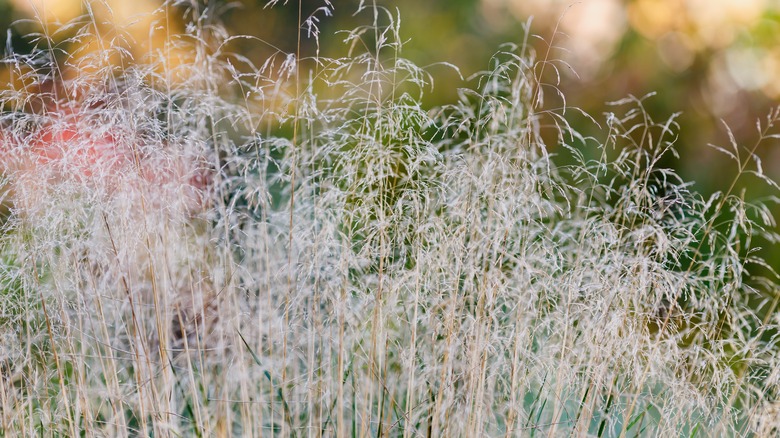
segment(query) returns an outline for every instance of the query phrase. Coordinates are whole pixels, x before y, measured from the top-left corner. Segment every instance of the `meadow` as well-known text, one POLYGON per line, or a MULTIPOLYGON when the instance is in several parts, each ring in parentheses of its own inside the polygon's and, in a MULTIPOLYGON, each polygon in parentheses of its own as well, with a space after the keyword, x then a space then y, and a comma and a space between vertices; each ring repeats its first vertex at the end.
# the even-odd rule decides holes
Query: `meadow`
MULTIPOLYGON (((780 108, 756 122, 756 139, 713 146, 734 163, 729 190, 701 194, 664 163, 676 156, 677 115, 657 120, 644 108, 653 95, 612 101, 604 114, 590 116, 564 104, 554 53, 538 53, 523 41, 501 46, 483 72, 458 84, 433 83, 429 72, 403 57, 402 12, 364 2, 358 7, 374 19, 341 35, 346 55, 335 58, 281 52, 261 61, 231 53, 230 44, 248 38, 227 34, 213 9, 186 2, 167 2, 154 14, 158 23, 172 13, 187 17, 188 27, 146 54, 131 53, 121 27, 100 21, 87 2, 86 16, 28 36, 36 50, 3 56, 12 76, 0 94, 0 166, 3 172, 0 289, 0 436, 31 436, 417 436, 776 436, 780 431, 779 280, 758 247, 778 244, 777 226, 769 208, 776 198, 756 199, 740 188, 746 180, 774 191, 778 186, 764 171, 755 149, 779 138, 780 108), (433 87, 458 86, 458 102, 426 108, 422 97, 433 87), (585 116, 600 134, 582 136, 569 121, 585 116)), ((312 16, 299 17, 300 37, 319 43, 318 23, 335 11, 326 0, 312 16)))

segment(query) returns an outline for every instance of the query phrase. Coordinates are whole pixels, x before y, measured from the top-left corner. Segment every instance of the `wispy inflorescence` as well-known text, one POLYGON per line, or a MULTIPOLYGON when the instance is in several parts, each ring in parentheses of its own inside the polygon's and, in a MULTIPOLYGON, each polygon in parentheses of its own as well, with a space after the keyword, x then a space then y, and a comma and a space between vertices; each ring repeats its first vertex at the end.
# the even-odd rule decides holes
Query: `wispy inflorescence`
MULTIPOLYGON (((403 58, 398 15, 373 5, 373 23, 344 34, 350 55, 334 59, 314 58, 284 52, 257 63, 229 52, 231 40, 208 9, 171 2, 155 14, 181 14, 191 23, 162 48, 142 58, 122 49, 121 30, 96 36, 106 26, 91 14, 64 26, 74 42, 95 36, 105 44, 94 53, 68 53, 52 29, 32 37, 38 47, 28 55, 7 53, 3 61, 13 77, 0 96, 0 165, 4 174, 0 319, 0 426, 7 435, 124 436, 619 436, 775 435, 779 429, 778 280, 756 246, 776 243, 776 227, 768 208, 737 189, 739 179, 755 178, 777 188, 762 172, 755 145, 776 138, 779 110, 758 123, 759 141, 746 147, 737 140, 720 150, 737 163, 729 191, 702 197, 662 162, 675 153, 676 118, 656 122, 643 107, 647 97, 616 101, 602 120, 591 119, 601 134, 582 137, 567 122, 575 109, 545 110, 543 92, 557 89, 543 78, 557 66, 525 47, 506 46, 451 106, 424 109, 421 97, 432 84, 428 72, 403 58)), ((301 36, 319 37, 318 23, 335 11, 327 0, 311 17, 302 17, 301 36)))

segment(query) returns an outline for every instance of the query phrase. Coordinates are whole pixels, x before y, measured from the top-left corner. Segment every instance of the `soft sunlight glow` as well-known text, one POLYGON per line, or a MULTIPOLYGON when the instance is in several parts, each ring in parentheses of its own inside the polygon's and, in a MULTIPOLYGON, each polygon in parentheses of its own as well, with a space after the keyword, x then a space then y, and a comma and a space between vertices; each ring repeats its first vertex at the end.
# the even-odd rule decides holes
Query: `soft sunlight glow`
POLYGON ((73 19, 82 14, 82 0, 10 0, 14 7, 32 17, 35 17, 45 23, 64 23, 73 19))
POLYGON ((490 0, 495 6, 503 1, 512 13, 519 19, 523 20, 527 17, 532 16, 550 26, 551 23, 556 23, 561 34, 555 38, 554 45, 566 47, 566 53, 556 54, 570 63, 577 74, 585 78, 591 77, 612 54, 616 44, 626 30, 626 19, 624 10, 619 0, 593 0, 577 3, 561 0, 490 0))

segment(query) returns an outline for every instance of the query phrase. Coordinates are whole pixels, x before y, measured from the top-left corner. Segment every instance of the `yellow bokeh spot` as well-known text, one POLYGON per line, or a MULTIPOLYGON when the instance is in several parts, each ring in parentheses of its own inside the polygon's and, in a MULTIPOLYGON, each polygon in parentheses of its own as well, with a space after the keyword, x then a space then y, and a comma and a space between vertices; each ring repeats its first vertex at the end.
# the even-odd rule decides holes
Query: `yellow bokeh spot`
POLYGON ((688 15, 693 23, 699 36, 707 46, 715 48, 723 48, 732 43, 740 27, 748 26, 756 22, 766 8, 766 0, 688 0, 688 15))
MULTIPOLYGON (((16 9, 40 24, 46 32, 55 39, 65 37, 67 33, 57 34, 57 28, 81 16, 89 17, 84 23, 88 28, 88 33, 73 41, 68 49, 68 58, 62 73, 65 78, 81 77, 88 78, 100 73, 124 68, 135 63, 148 64, 156 74, 166 75, 166 79, 174 82, 184 80, 180 74, 165 74, 169 72, 179 71, 183 65, 194 62, 193 55, 178 36, 184 32, 180 17, 163 5, 163 0, 11 0, 16 9)), ((11 72, 3 70, 2 75, 11 80, 11 72)))
POLYGON ((628 18, 633 28, 648 39, 656 39, 670 32, 680 29, 684 27, 685 6, 681 0, 638 0, 628 5, 628 18))
POLYGON ((77 17, 83 13, 81 0, 10 0, 15 9, 23 12, 27 15, 36 19, 45 24, 58 23, 65 23, 77 17))

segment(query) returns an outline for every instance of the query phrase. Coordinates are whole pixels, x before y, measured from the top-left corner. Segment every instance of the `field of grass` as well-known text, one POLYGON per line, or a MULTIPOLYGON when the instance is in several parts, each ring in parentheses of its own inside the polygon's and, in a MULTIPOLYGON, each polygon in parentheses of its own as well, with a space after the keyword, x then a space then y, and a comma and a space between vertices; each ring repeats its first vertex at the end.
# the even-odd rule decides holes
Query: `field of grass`
MULTIPOLYGON (((734 163, 732 190, 701 195, 660 161, 675 153, 676 116, 655 121, 644 108, 648 96, 611 103, 607 114, 590 119, 602 135, 584 138, 568 124, 577 108, 548 109, 544 100, 557 99, 556 60, 523 44, 502 46, 485 72, 465 82, 458 103, 438 108, 423 108, 422 97, 432 85, 427 71, 404 59, 399 30, 402 12, 366 5, 374 20, 343 35, 350 54, 337 60, 280 52, 269 60, 247 60, 228 51, 231 39, 208 9, 171 1, 156 13, 186 15, 190 23, 183 35, 170 35, 164 48, 139 57, 124 50, 124 33, 89 16, 30 37, 38 47, 32 54, 5 54, 12 78, 0 95, 0 162, 4 177, 0 283, 0 436, 404 436, 777 436, 780 430, 779 280, 756 248, 777 243, 777 228, 766 204, 737 189, 744 180, 777 188, 753 152, 779 135, 780 109, 758 121, 758 143, 716 146, 734 163), (70 52, 54 38, 63 32, 70 42, 93 40, 89 50, 70 52)), ((317 22, 333 11, 328 1, 311 17, 301 17, 302 38, 317 38, 317 22)))

